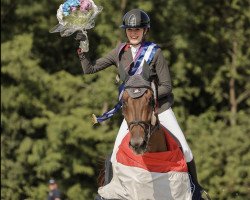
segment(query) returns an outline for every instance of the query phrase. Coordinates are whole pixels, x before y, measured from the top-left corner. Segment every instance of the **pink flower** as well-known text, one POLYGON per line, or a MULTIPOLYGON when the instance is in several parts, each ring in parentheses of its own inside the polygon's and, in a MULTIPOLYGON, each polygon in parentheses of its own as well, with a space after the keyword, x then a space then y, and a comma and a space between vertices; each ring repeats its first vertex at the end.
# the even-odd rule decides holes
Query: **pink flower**
POLYGON ((70 8, 71 12, 73 12, 77 10, 77 7, 73 6, 71 7, 70 8))
POLYGON ((88 11, 92 9, 92 3, 88 0, 80 0, 80 10, 83 12, 88 11))

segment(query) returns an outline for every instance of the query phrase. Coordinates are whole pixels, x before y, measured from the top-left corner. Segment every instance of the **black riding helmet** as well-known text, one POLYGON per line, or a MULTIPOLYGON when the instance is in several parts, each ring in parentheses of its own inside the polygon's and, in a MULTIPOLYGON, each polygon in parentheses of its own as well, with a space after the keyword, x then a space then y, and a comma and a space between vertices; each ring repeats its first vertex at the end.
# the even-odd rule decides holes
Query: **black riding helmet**
POLYGON ((150 28, 150 19, 146 12, 142 11, 144 10, 136 9, 132 9, 124 15, 123 19, 123 23, 120 27, 124 29, 129 28, 150 28))

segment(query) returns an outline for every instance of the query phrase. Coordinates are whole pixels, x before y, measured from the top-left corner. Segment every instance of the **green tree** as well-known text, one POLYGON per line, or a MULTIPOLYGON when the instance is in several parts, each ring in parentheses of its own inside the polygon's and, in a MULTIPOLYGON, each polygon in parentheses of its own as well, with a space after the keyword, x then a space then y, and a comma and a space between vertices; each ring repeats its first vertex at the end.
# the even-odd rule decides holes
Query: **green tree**
MULTIPOLYGON (((78 45, 73 36, 63 38, 58 34, 50 34, 49 30, 57 24, 56 14, 60 1, 19 1, 13 2, 5 0, 1 2, 1 98, 2 102, 1 123, 1 199, 44 199, 47 194, 47 180, 52 176, 56 178, 66 199, 91 199, 97 190, 97 178, 106 155, 111 151, 122 117, 120 113, 100 125, 91 126, 91 113, 99 115, 116 104, 118 92, 115 82, 116 70, 114 66, 97 74, 82 76, 82 72, 76 51, 78 45)), ((119 29, 123 14, 132 8, 139 7, 149 13, 151 20, 149 39, 159 44, 169 64, 175 98, 174 111, 196 158, 199 179, 212 197, 219 200, 234 199, 244 200, 250 198, 249 194, 249 143, 247 139, 250 131, 248 120, 249 113, 249 68, 250 62, 249 33, 249 2, 245 0, 216 1, 172 0, 104 1, 96 0, 95 4, 103 6, 103 10, 97 18, 95 28, 88 31, 90 43, 90 56, 94 59, 104 55, 122 41, 126 40, 123 30, 119 29)))
MULTIPOLYGON (((91 123, 90 117, 92 112, 86 105, 91 104, 91 100, 85 98, 90 90, 93 81, 90 78, 89 85, 83 86, 81 77, 75 77, 64 71, 50 75, 38 66, 39 61, 33 58, 30 52, 32 44, 32 35, 23 34, 16 37, 13 41, 2 44, 2 68, 1 70, 3 82, 2 89, 2 129, 4 133, 1 137, 1 159, 2 197, 6 199, 21 199, 25 198, 38 199, 44 198, 46 194, 46 187, 47 179, 51 176, 57 177, 62 189, 70 199, 76 199, 76 195, 82 195, 82 199, 87 199, 96 192, 96 180, 92 177, 97 177, 103 158, 110 149, 107 144, 112 144, 114 133, 113 128, 102 127, 93 129, 91 123), (81 186, 82 190, 80 194, 72 192, 81 186), (20 47, 18 52, 12 48, 13 45, 20 47)), ((85 83, 89 81, 87 77, 85 83)))

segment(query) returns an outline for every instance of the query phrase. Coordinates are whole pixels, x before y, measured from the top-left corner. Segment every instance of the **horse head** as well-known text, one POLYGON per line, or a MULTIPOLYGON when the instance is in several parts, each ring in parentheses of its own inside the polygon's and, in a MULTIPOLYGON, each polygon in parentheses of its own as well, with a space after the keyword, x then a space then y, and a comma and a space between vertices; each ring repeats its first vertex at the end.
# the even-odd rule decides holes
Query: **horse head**
POLYGON ((122 98, 122 109, 124 117, 127 122, 129 130, 131 135, 129 145, 132 150, 137 154, 142 154, 148 151, 148 147, 149 141, 152 134, 159 126, 158 118, 155 112, 155 95, 150 82, 145 80, 142 75, 134 75, 129 77, 125 83, 125 89, 122 98))

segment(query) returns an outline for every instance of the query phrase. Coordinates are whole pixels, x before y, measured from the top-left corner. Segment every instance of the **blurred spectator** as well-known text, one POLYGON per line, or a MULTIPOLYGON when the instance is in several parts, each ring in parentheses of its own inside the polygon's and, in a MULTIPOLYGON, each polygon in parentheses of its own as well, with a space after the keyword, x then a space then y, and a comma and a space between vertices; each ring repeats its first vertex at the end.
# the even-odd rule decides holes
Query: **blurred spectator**
POLYGON ((49 189, 48 200, 61 200, 61 196, 60 192, 58 188, 58 186, 55 180, 56 179, 50 179, 49 182, 49 189))

